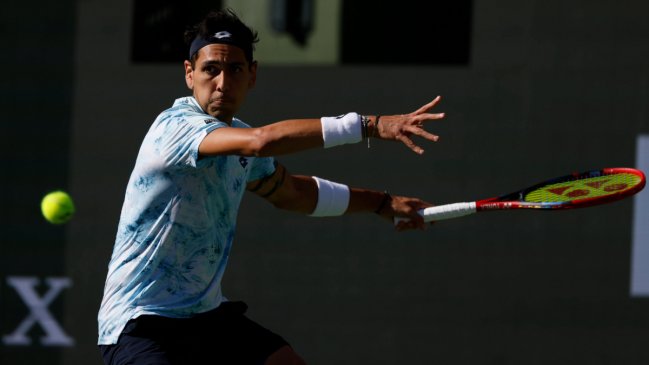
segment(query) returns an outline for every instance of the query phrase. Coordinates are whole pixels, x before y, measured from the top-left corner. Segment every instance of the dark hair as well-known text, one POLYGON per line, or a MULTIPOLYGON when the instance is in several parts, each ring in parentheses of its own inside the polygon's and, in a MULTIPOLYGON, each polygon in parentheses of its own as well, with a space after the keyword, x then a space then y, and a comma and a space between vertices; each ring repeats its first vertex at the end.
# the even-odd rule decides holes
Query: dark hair
MULTIPOLYGON (((250 27, 243 23, 233 10, 227 8, 222 10, 214 11, 209 12, 200 22, 185 31, 184 36, 185 43, 189 46, 198 38, 203 39, 209 39, 214 34, 221 31, 226 30, 234 34, 237 40, 236 45, 243 49, 247 60, 251 65, 253 61, 252 51, 254 50, 254 44, 258 42, 258 33, 250 27)), ((193 66, 197 57, 197 53, 189 56, 193 66)))

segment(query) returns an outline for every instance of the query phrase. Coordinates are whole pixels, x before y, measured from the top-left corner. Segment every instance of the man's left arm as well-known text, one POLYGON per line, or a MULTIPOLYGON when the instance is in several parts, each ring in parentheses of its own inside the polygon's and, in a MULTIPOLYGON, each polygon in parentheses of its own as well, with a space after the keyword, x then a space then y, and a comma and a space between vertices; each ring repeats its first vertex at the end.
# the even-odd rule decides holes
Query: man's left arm
POLYGON ((375 213, 393 222, 394 217, 406 217, 411 219, 400 222, 396 227, 399 231, 411 229, 422 229, 426 227, 422 217, 416 211, 432 205, 419 199, 401 196, 392 196, 388 193, 367 189, 350 187, 316 177, 290 174, 283 165, 277 164, 275 172, 267 177, 250 182, 246 189, 265 199, 278 208, 316 216, 332 216, 360 212, 375 213))

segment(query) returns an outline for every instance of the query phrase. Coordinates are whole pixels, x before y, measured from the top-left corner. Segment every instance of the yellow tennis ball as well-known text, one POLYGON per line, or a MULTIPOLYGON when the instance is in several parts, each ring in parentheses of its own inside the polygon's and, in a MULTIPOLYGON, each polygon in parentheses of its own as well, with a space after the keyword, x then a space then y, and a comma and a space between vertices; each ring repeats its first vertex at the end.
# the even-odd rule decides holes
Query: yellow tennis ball
POLYGON ((41 210, 43 215, 47 221, 53 224, 62 224, 67 222, 71 218, 75 211, 74 203, 69 195, 63 191, 53 191, 44 196, 41 202, 41 210))

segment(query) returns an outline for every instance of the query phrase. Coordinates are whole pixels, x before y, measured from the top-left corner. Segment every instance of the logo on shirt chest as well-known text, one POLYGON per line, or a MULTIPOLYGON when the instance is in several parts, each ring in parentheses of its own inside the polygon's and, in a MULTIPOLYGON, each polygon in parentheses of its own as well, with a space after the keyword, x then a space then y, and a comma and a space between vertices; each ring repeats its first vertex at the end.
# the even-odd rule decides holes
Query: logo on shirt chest
POLYGON ((245 169, 249 163, 248 159, 247 158, 242 156, 242 157, 239 158, 239 162, 242 167, 243 168, 245 169))

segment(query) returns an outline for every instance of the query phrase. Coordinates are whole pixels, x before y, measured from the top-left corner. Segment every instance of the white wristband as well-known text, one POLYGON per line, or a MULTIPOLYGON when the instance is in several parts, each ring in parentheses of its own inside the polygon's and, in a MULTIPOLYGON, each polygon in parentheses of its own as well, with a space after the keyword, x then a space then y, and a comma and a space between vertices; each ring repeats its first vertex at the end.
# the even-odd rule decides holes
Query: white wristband
POLYGON ((343 184, 333 182, 313 176, 318 188, 318 201, 315 209, 310 215, 314 217, 337 216, 344 214, 348 208, 350 197, 350 191, 348 186, 343 184))
POLYGON ((322 117, 321 122, 324 145, 324 148, 334 147, 338 145, 354 143, 360 142, 362 139, 362 133, 361 116, 356 113, 349 113, 336 117, 322 117))

